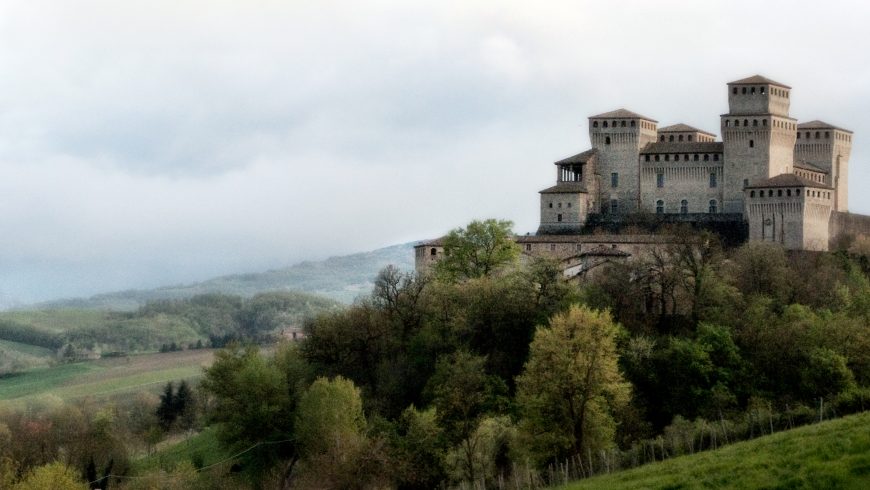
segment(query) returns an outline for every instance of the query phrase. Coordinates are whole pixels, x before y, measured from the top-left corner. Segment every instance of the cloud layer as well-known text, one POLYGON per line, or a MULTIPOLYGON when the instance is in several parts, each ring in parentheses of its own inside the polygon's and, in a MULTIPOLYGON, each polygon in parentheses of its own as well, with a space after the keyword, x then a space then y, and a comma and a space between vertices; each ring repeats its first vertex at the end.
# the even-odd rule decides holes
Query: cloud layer
POLYGON ((668 124, 682 121, 717 133, 718 115, 727 111, 725 83, 757 72, 794 86, 792 114, 801 120, 821 119, 856 131, 851 173, 851 209, 870 214, 870 197, 859 190, 870 182, 862 136, 869 133, 870 67, 863 63, 868 7, 858 2, 829 2, 823 6, 796 2, 545 2, 430 2, 26 1, 0 2, 0 299, 27 301, 195 280, 223 273, 261 270, 299 261, 434 236, 479 216, 513 219, 519 232, 533 231, 537 223, 537 194, 553 177, 552 161, 587 148, 586 116, 624 106, 668 124))

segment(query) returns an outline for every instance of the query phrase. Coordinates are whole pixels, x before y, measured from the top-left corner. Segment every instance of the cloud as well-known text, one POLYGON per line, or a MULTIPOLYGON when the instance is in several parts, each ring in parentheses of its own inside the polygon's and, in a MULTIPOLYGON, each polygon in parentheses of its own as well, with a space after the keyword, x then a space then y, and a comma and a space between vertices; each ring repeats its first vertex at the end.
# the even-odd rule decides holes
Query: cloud
POLYGON ((717 133, 718 115, 726 111, 725 82, 758 72, 794 86, 792 114, 802 120, 821 119, 855 130, 857 137, 851 161, 852 209, 870 214, 870 198, 855 191, 870 180, 861 135, 870 132, 864 117, 870 103, 870 70, 862 64, 868 7, 861 3, 832 2, 811 12, 794 2, 546 2, 372 2, 88 1, 10 0, 0 4, 0 230, 0 296, 32 300, 201 279, 220 273, 250 271, 436 235, 480 216, 513 219, 519 232, 533 231, 537 224, 537 192, 553 179, 552 161, 588 148, 586 116, 624 106, 669 124, 682 121, 717 133))

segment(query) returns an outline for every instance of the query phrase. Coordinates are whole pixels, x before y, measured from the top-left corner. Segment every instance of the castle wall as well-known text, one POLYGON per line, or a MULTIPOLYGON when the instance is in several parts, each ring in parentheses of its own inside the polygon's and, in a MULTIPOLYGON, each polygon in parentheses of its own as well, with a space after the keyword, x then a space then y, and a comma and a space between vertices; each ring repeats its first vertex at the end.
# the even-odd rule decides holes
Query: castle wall
POLYGON ((687 200, 686 213, 710 213, 710 202, 714 200, 716 213, 722 212, 722 162, 711 161, 700 165, 694 162, 680 162, 668 164, 664 162, 645 162, 642 155, 640 184, 641 190, 641 211, 649 213, 658 213, 658 201, 664 202, 662 213, 682 213, 681 200, 687 200), (662 187, 657 186, 662 178, 662 187))
POLYGON ((538 233, 576 233, 581 231, 589 212, 588 203, 588 193, 542 193, 540 201, 540 214, 541 218, 538 233))

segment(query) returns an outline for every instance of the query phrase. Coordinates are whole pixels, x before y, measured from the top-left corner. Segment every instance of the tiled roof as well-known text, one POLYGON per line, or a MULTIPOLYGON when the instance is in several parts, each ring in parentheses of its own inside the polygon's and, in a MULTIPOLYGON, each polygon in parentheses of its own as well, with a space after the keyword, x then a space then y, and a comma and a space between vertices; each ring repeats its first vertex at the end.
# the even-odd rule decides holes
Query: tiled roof
POLYGON ((577 182, 563 182, 538 192, 542 194, 559 193, 586 193, 587 191, 584 184, 577 182))
POLYGON ((852 131, 838 127, 822 121, 816 120, 811 121, 803 123, 799 123, 797 127, 799 130, 810 129, 832 129, 852 133, 852 131))
POLYGON ((559 161, 555 162, 555 164, 563 164, 586 163, 590 159, 596 155, 598 151, 595 149, 591 149, 572 156, 559 161))
POLYGON ((788 89, 791 89, 791 87, 762 76, 760 75, 755 75, 750 77, 727 83, 730 85, 753 84, 767 84, 774 85, 788 89))
POLYGON ((821 173, 827 174, 827 171, 809 162, 801 160, 796 160, 794 163, 794 167, 821 173))
POLYGON ((640 154, 653 154, 676 153, 722 153, 724 150, 724 143, 720 142, 657 142, 650 143, 640 150, 640 154))
POLYGON ((657 122, 656 120, 649 118, 628 110, 623 108, 616 110, 592 116, 590 116, 590 119, 605 118, 615 118, 638 119, 642 119, 653 122, 657 122))
POLYGON ((803 177, 798 176, 794 174, 782 174, 757 182, 751 184, 746 188, 795 187, 809 187, 827 189, 832 189, 834 188, 821 183, 812 181, 803 177))
POLYGON ((716 136, 715 134, 681 123, 661 128, 657 129, 659 133, 680 132, 694 132, 701 133, 712 136, 716 136))
POLYGON ((580 253, 580 257, 587 256, 610 256, 627 257, 631 255, 631 254, 612 247, 608 247, 604 245, 600 245, 593 249, 584 251, 580 253))

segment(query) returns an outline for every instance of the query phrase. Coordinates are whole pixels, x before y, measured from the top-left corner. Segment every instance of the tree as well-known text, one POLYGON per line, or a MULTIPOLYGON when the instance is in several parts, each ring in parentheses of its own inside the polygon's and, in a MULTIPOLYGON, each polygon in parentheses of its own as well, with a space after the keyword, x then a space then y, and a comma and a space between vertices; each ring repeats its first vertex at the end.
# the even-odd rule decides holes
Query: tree
POLYGON ((160 396, 160 402, 156 412, 160 426, 164 431, 168 431, 177 416, 173 383, 169 382, 165 385, 163 393, 160 396))
POLYGON ((608 312, 595 311, 583 306, 572 306, 567 312, 555 315, 551 320, 549 327, 538 327, 523 374, 517 378, 517 400, 522 416, 521 427, 529 437, 533 455, 542 463, 563 457, 606 448, 613 444, 615 423, 612 415, 614 408, 627 403, 631 387, 624 379, 617 366, 618 357, 615 342, 619 329, 608 312))
POLYGON ((486 414, 500 407, 507 388, 498 377, 487 375, 485 370, 486 358, 459 351, 441 358, 438 362, 435 373, 430 381, 434 397, 433 404, 436 410, 436 419, 445 432, 448 441, 459 446, 463 461, 463 474, 467 481, 474 482, 478 474, 478 467, 475 463, 475 455, 478 450, 478 439, 474 436, 480 422, 486 414))
POLYGON ((60 462, 55 462, 41 466, 26 474, 19 483, 13 486, 13 490, 89 490, 89 486, 81 480, 77 471, 70 467, 60 462))
POLYGON ((512 221, 489 219, 484 221, 475 220, 468 224, 467 228, 458 228, 450 231, 444 239, 444 257, 436 265, 436 273, 440 276, 449 280, 461 280, 489 275, 498 269, 515 261, 519 256, 519 248, 512 238, 512 221))

